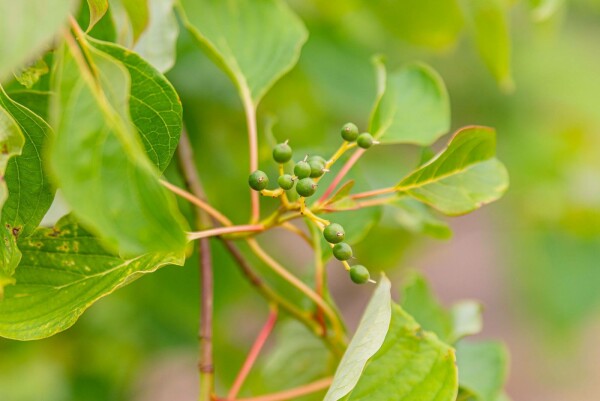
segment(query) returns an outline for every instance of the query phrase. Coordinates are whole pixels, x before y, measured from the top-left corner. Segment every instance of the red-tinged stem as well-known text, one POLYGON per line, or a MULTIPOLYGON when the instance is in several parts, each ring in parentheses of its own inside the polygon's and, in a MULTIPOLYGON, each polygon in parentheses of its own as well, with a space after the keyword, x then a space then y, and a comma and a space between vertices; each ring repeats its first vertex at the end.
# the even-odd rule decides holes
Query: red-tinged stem
POLYGON ((333 379, 329 377, 298 387, 280 392, 256 397, 244 398, 240 398, 233 401, 281 401, 290 400, 328 388, 331 384, 333 379))
POLYGON ((265 227, 262 225, 238 225, 236 226, 220 227, 201 231, 193 232, 188 233, 188 239, 192 240, 211 237, 216 236, 233 233, 248 232, 254 232, 263 231, 265 227))
MULTIPOLYGON (((249 149, 249 168, 251 173, 258 169, 258 141, 256 115, 256 109, 252 100, 251 95, 248 90, 243 89, 242 100, 245 113, 248 133, 249 149)), ((260 216, 260 200, 258 192, 250 190, 251 196, 251 222, 254 223, 258 221, 260 216)))
POLYGON ((324 193, 318 201, 318 203, 324 202, 332 193, 353 166, 364 153, 365 153, 366 149, 360 148, 355 151, 352 155, 346 162, 324 193))
POLYGON ((383 188, 379 189, 355 194, 350 196, 353 200, 382 195, 392 193, 397 191, 395 187, 386 187, 388 188, 383 188))
POLYGON ((212 397, 214 377, 214 370, 212 348, 212 328, 213 306, 213 283, 212 260, 210 248, 210 240, 207 238, 202 238, 199 243, 200 261, 200 283, 202 292, 199 335, 200 347, 200 357, 198 366, 200 375, 200 401, 210 401, 212 397))
POLYGON ((276 307, 272 307, 269 314, 267 321, 259 333, 248 355, 229 392, 227 398, 229 400, 234 400, 237 396, 242 386, 257 358, 260 352, 273 329, 276 322, 278 313, 276 307))

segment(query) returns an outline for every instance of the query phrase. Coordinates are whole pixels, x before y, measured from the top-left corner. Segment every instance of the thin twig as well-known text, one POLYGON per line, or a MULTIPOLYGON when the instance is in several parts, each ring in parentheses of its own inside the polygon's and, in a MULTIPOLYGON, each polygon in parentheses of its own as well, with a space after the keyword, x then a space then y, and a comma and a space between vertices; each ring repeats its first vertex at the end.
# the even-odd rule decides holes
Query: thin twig
POLYGON ((355 194, 351 195, 350 198, 355 199, 353 200, 382 195, 392 193, 397 191, 398 190, 394 187, 388 187, 384 188, 368 191, 355 194))
POLYGON ((280 392, 256 397, 244 398, 240 398, 233 401, 281 401, 290 400, 328 388, 332 384, 333 378, 329 377, 298 387, 280 392))
POLYGON ((262 231, 266 228, 262 225, 258 224, 252 225, 240 225, 224 227, 220 227, 211 229, 194 232, 189 232, 187 236, 189 240, 193 240, 197 239, 206 238, 214 236, 218 236, 226 234, 234 233, 257 232, 262 231))
POLYGON ((257 358, 261 350, 273 329, 277 319, 277 307, 271 307, 267 321, 259 333, 249 353, 228 394, 227 399, 230 400, 234 400, 237 396, 242 386, 257 358))

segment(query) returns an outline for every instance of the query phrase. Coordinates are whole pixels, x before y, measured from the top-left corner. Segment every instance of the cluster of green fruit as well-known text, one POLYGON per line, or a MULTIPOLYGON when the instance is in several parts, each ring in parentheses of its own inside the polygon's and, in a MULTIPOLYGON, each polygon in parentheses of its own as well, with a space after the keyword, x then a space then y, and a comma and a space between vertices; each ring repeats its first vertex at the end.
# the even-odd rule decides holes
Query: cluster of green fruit
MULTIPOLYGON (((250 174, 248 182, 252 189, 264 195, 279 196, 285 196, 284 191, 295 189, 296 193, 301 197, 301 214, 305 211, 303 198, 310 197, 316 193, 319 178, 329 171, 330 166, 336 161, 336 156, 328 161, 319 155, 306 156, 295 164, 293 170, 293 175, 284 173, 283 165, 293 159, 293 150, 286 141, 276 145, 273 150, 273 158, 280 166, 281 173, 277 181, 279 190, 268 190, 269 178, 265 172, 257 170, 250 174)), ((326 240, 332 245, 333 255, 344 264, 349 271, 352 281, 359 284, 365 283, 370 280, 369 272, 364 266, 360 265, 349 266, 346 261, 352 257, 352 247, 343 241, 345 234, 342 225, 334 223, 323 227, 323 234, 326 240)), ((359 133, 358 127, 352 123, 346 123, 341 130, 341 135, 344 141, 344 145, 336 155, 340 154, 346 150, 356 146, 367 149, 378 143, 369 133, 359 133)), ((312 216, 307 212, 308 217, 312 216)))

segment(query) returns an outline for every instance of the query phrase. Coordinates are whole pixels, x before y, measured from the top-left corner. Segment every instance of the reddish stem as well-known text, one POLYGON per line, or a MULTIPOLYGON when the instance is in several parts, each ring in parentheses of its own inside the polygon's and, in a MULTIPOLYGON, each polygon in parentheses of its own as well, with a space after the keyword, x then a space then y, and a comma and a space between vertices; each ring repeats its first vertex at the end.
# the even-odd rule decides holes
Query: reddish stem
POLYGON ((367 149, 359 148, 361 149, 357 149, 347 161, 331 183, 324 193, 318 201, 320 203, 325 201, 331 194, 353 166, 367 149))
POLYGON ((253 232, 262 231, 266 228, 262 225, 258 224, 259 225, 240 225, 224 227, 220 227, 211 229, 188 233, 188 239, 192 240, 233 233, 246 232, 253 232))
POLYGON ((333 379, 330 377, 328 378, 322 379, 299 387, 272 394, 255 397, 245 398, 241 398, 232 401, 281 401, 290 400, 328 388, 331 384, 333 379))
POLYGON ((229 400, 234 400, 239 392, 244 382, 256 360, 261 350, 273 329, 277 319, 277 308, 271 308, 267 321, 259 333, 248 355, 229 392, 227 398, 229 400))
POLYGON ((397 191, 395 187, 386 187, 388 188, 383 188, 364 192, 351 195, 351 198, 355 200, 370 197, 387 194, 392 193, 397 191))

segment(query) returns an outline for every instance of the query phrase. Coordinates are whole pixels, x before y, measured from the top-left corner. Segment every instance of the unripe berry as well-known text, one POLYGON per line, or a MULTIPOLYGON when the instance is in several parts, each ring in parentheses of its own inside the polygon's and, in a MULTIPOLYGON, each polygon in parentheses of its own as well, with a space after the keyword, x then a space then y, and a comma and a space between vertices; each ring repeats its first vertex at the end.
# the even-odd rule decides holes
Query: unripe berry
POLYGON ((321 162, 321 161, 317 159, 313 159, 313 160, 308 161, 308 163, 311 169, 310 177, 315 178, 322 176, 325 172, 325 164, 321 162))
POLYGON ((325 227, 323 233, 325 240, 330 243, 335 244, 339 243, 343 241, 345 237, 345 232, 342 226, 336 223, 332 223, 325 227))
POLYGON ((346 141, 350 142, 354 142, 358 138, 359 134, 359 130, 357 126, 355 124, 351 123, 347 123, 342 127, 341 132, 342 138, 346 141))
POLYGON ((363 284, 369 281, 370 277, 369 271, 368 270, 365 266, 361 265, 356 265, 352 266, 349 272, 350 273, 350 277, 353 282, 357 284, 363 284))
POLYGON ((299 161, 294 167, 294 174, 300 179, 306 178, 310 176, 311 174, 311 168, 308 162, 304 161, 299 161))
POLYGON ((256 170, 250 175, 248 180, 250 187, 256 191, 261 191, 267 187, 269 182, 268 176, 264 172, 260 170, 256 170))
POLYGON ((288 142, 284 142, 276 145, 273 150, 273 157, 275 161, 282 164, 288 162, 292 157, 292 151, 291 147, 286 143, 288 142))
POLYGON ((317 187, 317 184, 310 178, 304 178, 300 180, 299 180, 297 184, 296 185, 296 191, 300 196, 305 197, 309 197, 313 195, 316 191, 317 187))
POLYGON ((287 174, 284 174, 278 178, 278 184, 281 188, 285 190, 289 190, 293 188, 294 184, 294 180, 291 175, 287 174))
POLYGON ((358 136, 357 141, 357 145, 362 148, 366 149, 370 148, 374 143, 375 145, 375 141, 371 134, 367 133, 363 133, 358 136))
POLYGON ((333 254, 335 258, 341 261, 344 261, 349 259, 353 256, 353 252, 351 246, 348 244, 344 242, 340 242, 340 243, 335 244, 333 248, 332 247, 333 254))
POLYGON ((313 156, 309 156, 307 160, 310 164, 311 161, 318 161, 325 165, 327 161, 322 156, 316 155, 311 155, 313 156))

